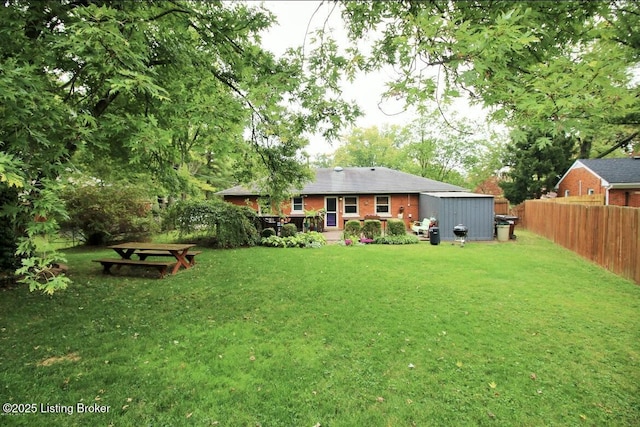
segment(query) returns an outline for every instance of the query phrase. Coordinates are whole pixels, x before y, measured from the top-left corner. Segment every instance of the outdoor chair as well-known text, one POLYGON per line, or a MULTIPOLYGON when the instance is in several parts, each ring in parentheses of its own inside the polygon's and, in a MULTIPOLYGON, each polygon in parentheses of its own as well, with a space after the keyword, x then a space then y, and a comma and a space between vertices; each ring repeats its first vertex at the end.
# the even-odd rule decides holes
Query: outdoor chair
POLYGON ((419 235, 425 233, 423 234, 428 234, 430 228, 433 222, 433 218, 424 218, 421 222, 419 221, 414 221, 411 228, 413 232, 419 235))

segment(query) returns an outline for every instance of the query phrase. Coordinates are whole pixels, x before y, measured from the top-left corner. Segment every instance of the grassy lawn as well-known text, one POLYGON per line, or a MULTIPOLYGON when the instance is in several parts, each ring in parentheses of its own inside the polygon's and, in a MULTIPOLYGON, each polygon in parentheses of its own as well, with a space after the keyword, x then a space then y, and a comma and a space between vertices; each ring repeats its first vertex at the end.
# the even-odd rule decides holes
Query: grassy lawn
POLYGON ((640 288, 593 265, 543 239, 520 230, 518 241, 500 244, 470 242, 465 248, 449 245, 368 246, 348 247, 332 245, 319 249, 291 249, 255 248, 223 251, 205 250, 195 268, 161 280, 135 272, 104 277, 93 258, 113 253, 108 250, 69 249, 68 262, 74 286, 51 297, 14 288, 0 290, 0 392, 2 403, 36 404, 38 414, 0 415, 1 425, 234 426, 587 425, 640 425, 640 288), (77 413, 78 404, 84 408, 108 408, 108 413, 77 413), (52 412, 72 408, 73 414, 52 412))

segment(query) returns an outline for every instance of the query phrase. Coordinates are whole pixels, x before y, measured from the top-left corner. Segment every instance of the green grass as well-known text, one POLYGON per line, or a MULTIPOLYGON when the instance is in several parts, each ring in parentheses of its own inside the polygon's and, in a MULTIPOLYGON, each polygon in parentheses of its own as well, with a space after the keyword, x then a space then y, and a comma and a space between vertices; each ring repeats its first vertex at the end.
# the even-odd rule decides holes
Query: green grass
POLYGON ((500 244, 470 242, 463 248, 446 243, 399 246, 370 245, 353 247, 332 245, 318 249, 255 248, 223 251, 205 250, 195 268, 161 280, 140 274, 103 276, 92 258, 112 254, 107 250, 74 249, 66 252, 74 286, 51 297, 14 288, 0 291, 0 395, 5 402, 74 406, 79 402, 109 406, 108 414, 69 414, 0 415, 1 425, 308 426, 515 425, 640 425, 640 287, 607 272, 544 240, 521 230, 518 241, 500 244))

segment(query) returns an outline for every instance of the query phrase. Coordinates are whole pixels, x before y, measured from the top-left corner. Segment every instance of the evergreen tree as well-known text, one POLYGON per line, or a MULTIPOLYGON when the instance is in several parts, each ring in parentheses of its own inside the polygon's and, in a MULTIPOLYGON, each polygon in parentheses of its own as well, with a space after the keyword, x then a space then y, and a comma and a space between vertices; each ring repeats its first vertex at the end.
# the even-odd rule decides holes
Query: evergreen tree
POLYGON ((512 139, 506 150, 504 165, 509 168, 506 174, 508 179, 500 183, 506 198, 513 204, 518 204, 527 199, 535 199, 553 190, 560 178, 572 164, 576 144, 573 138, 566 136, 555 136, 540 134, 533 131, 520 130, 512 133, 512 139))

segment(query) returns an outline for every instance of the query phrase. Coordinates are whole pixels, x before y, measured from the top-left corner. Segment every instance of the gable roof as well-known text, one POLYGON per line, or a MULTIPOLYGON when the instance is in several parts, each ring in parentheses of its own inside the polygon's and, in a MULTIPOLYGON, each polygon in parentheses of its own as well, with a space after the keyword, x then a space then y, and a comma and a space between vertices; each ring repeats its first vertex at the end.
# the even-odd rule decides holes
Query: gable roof
MULTIPOLYGON (((298 190, 299 194, 385 194, 455 191, 466 191, 461 187, 383 167, 358 167, 338 168, 320 168, 315 170, 315 179, 311 182, 307 183, 303 188, 298 190)), ((218 192, 219 195, 242 196, 257 195, 259 191, 241 186, 236 186, 229 189, 218 192)))
POLYGON ((636 184, 640 187, 640 159, 628 158, 616 158, 612 159, 577 159, 574 163, 560 180, 558 186, 571 170, 582 167, 587 169, 596 176, 604 181, 603 185, 623 185, 636 184))

